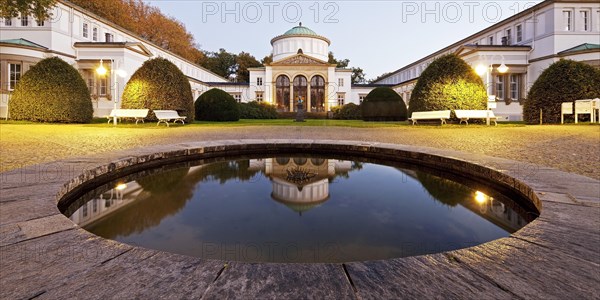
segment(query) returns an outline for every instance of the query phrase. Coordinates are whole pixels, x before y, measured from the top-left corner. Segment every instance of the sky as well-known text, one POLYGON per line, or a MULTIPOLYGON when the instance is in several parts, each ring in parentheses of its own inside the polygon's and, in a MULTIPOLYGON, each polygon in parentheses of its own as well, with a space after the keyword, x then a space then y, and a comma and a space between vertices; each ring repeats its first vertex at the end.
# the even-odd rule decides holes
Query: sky
POLYGON ((232 53, 249 52, 259 60, 271 53, 270 39, 301 23, 321 35, 327 37, 331 42, 330 50, 336 58, 349 59, 351 67, 361 67, 369 80, 384 73, 396 70, 530 7, 542 1, 505 0, 501 1, 385 1, 230 1, 168 0, 143 0, 148 4, 158 7, 163 13, 181 21, 192 34, 202 50, 218 51, 221 47, 232 53))

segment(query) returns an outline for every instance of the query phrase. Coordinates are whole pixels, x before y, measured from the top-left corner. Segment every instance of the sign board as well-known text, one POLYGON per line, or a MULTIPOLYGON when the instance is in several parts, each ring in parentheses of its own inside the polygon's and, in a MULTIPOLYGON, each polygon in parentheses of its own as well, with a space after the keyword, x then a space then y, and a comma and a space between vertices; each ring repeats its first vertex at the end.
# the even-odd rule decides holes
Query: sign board
POLYGON ((563 102, 561 105, 561 113, 564 114, 573 114, 573 102, 563 102))

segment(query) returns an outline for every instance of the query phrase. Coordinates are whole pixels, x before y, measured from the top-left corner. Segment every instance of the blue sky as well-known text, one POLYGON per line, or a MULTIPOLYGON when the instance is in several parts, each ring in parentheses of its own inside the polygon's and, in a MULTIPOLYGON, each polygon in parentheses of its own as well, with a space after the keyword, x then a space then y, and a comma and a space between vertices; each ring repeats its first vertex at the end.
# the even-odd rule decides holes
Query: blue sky
POLYGON ((306 26, 331 40, 330 50, 339 58, 350 58, 350 66, 362 67, 370 80, 383 73, 393 71, 540 2, 515 0, 499 1, 264 1, 209 1, 187 0, 144 0, 149 4, 160 8, 162 12, 183 22, 203 50, 215 51, 221 48, 236 53, 246 50, 260 60, 271 52, 270 39, 283 33, 301 21, 306 26))

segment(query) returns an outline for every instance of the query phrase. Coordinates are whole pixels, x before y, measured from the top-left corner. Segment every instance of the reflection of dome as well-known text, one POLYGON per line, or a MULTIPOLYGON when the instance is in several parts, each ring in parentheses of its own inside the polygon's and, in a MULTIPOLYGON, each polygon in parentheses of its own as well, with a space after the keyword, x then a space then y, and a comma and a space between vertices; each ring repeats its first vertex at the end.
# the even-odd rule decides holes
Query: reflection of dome
POLYGON ((297 54, 301 48, 303 54, 313 57, 322 61, 328 61, 328 56, 330 41, 326 38, 317 34, 312 30, 304 26, 300 22, 300 25, 294 27, 283 34, 275 37, 271 40, 271 44, 273 47, 273 61, 275 62, 297 54))
POLYGON ((329 196, 329 186, 327 178, 300 187, 294 184, 276 177, 272 178, 272 179, 272 198, 277 201, 285 204, 295 211, 304 211, 317 206, 327 200, 329 196))

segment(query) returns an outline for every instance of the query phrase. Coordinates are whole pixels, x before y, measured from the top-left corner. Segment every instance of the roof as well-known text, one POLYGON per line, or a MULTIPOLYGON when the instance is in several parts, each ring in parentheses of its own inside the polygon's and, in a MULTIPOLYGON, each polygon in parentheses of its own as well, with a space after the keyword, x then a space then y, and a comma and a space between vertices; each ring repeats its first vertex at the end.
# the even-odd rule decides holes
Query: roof
POLYGON ((247 82, 205 82, 210 86, 249 86, 249 83, 247 82))
POLYGON ((559 56, 560 54, 564 54, 578 52, 590 50, 599 50, 600 48, 600 44, 595 44, 585 43, 574 47, 570 48, 560 52, 558 52, 559 56))
POLYGON ((395 84, 381 84, 371 83, 361 84, 357 83, 353 83, 352 82, 351 87, 363 87, 367 88, 372 87, 393 87, 397 85, 395 84))
POLYGON ((320 39, 326 42, 327 42, 329 46, 331 44, 330 40, 320 35, 319 35, 315 32, 307 27, 303 26, 301 22, 300 21, 299 25, 294 27, 287 31, 283 34, 275 37, 271 40, 271 44, 272 44, 276 41, 284 38, 295 37, 308 37, 320 39))
POLYGON ((48 49, 48 48, 38 44, 30 41, 26 39, 20 38, 18 39, 14 39, 0 40, 0 43, 4 44, 8 44, 24 46, 35 48, 44 49, 44 50, 48 49))

